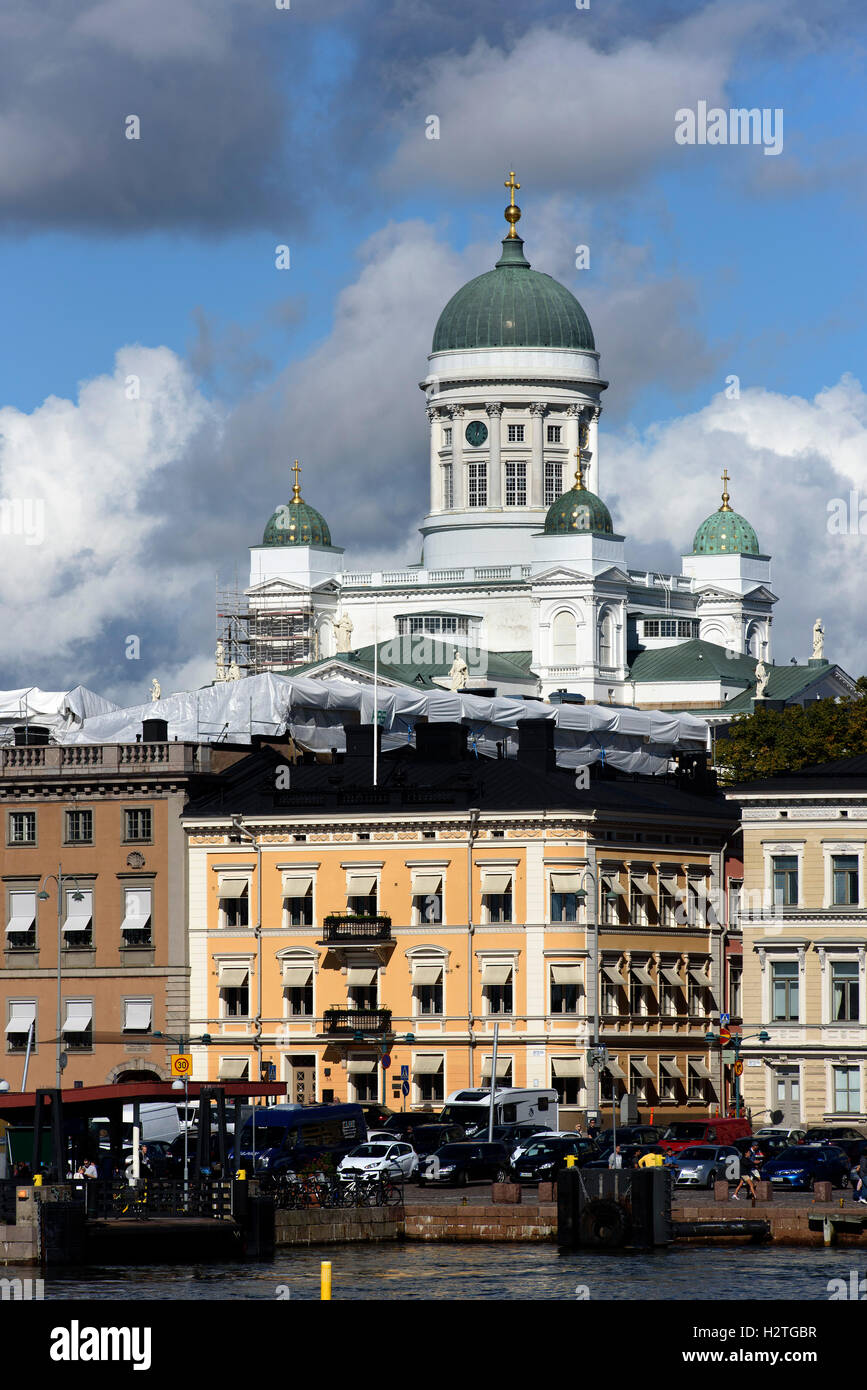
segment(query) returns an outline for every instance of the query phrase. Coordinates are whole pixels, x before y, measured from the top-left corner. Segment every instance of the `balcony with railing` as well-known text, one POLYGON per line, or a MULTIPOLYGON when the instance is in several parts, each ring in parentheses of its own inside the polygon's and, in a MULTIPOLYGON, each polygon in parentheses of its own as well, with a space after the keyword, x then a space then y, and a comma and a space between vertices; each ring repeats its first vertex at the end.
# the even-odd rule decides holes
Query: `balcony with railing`
POLYGON ((323 936, 319 944, 332 948, 344 946, 351 947, 377 946, 393 944, 391 917, 382 914, 362 915, 349 912, 327 914, 323 921, 323 936))
POLYGON ((173 742, 140 742, 129 744, 17 745, 0 747, 0 777, 50 777, 65 776, 136 775, 141 772, 180 775, 209 770, 210 749, 206 746, 173 742))
POLYGON ((387 1009, 333 1009, 325 1011, 323 1018, 323 1033, 330 1037, 381 1036, 389 1033, 391 1029, 391 1011, 387 1009))

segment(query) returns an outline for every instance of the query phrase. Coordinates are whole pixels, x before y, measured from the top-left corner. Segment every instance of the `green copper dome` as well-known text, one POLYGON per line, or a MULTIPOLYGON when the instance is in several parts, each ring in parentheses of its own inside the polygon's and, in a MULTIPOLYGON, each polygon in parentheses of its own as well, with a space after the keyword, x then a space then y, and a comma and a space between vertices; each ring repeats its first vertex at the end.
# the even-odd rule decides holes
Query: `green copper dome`
POLYGON ((614 535, 610 511, 602 500, 583 486, 583 470, 579 469, 575 485, 552 504, 547 513, 544 528, 545 535, 584 533, 596 535, 614 535))
POLYGON ((296 477, 291 501, 278 507, 271 517, 265 529, 262 544, 266 546, 300 545, 331 546, 332 542, 328 525, 320 513, 301 499, 298 479, 300 469, 296 459, 294 470, 296 477))
MULTIPOLYGON (((692 554, 748 554, 757 555, 761 553, 755 530, 745 518, 730 508, 728 491, 723 491, 722 506, 702 523, 695 534, 692 554)), ((723 476, 724 486, 729 481, 725 470, 723 476)))
POLYGON ((506 236, 503 241, 503 253, 494 270, 484 273, 464 285, 445 306, 435 327, 432 352, 478 348, 517 347, 547 347, 588 350, 595 349, 593 333, 588 319, 579 302, 567 288, 546 274, 532 270, 524 255, 522 238, 506 236))

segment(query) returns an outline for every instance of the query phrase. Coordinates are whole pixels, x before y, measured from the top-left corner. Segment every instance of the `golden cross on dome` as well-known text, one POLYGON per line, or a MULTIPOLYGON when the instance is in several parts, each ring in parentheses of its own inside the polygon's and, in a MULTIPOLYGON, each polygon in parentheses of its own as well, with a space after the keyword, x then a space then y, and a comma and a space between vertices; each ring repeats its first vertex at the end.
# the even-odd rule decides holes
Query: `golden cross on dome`
POLYGON ((503 185, 510 190, 510 205, 504 212, 504 217, 510 225, 508 238, 517 238, 515 224, 520 220, 521 210, 515 203, 514 191, 522 186, 515 179, 515 171, 510 171, 510 177, 503 185))
POLYGON ((575 452, 577 462, 575 484, 575 486, 579 491, 584 489, 582 449, 578 447, 575 452))
POLYGON ((300 494, 299 476, 300 472, 299 462, 296 458, 292 470, 295 475, 295 479, 293 489, 293 494, 292 503, 301 501, 300 494))
POLYGON ((730 480, 726 467, 721 477, 724 485, 724 489, 722 495, 722 507, 718 510, 725 511, 730 511, 729 500, 729 494, 727 490, 727 485, 730 480))

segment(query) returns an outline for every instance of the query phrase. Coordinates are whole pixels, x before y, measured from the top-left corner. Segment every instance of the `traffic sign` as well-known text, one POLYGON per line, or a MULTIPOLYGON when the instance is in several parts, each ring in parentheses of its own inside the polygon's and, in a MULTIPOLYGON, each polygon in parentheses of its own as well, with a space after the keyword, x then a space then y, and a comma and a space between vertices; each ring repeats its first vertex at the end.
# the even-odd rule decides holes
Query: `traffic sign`
POLYGON ((404 1097, 408 1097, 410 1090, 410 1085, 408 1080, 404 1079, 401 1084, 402 1093, 404 1097))
POLYGON ((381 1058, 381 1067, 384 1069, 388 1069, 391 1065, 391 1057, 388 1053, 384 1053, 381 1058))
POLYGON ((400 1079, 403 1081, 409 1081, 409 1064, 405 1064, 401 1065, 400 1072, 400 1079))
POLYGON ((722 1013, 720 1016, 720 1024, 723 1026, 727 1025, 730 1021, 730 1013, 722 1013))
POLYGON ((726 1027, 721 1027, 719 1037, 719 1041, 722 1046, 728 1044, 731 1040, 732 1035, 730 1029, 726 1027))
POLYGON ((742 1075, 744 1067, 744 1063, 742 1059, 738 1059, 734 1066, 734 1074, 738 1076, 742 1075))
POLYGON ((171 1054, 171 1074, 176 1077, 189 1079, 192 1069, 192 1058, 191 1054, 171 1054))
POLYGON ((730 1048, 721 1050, 721 1059, 724 1065, 729 1065, 735 1062, 737 1058, 736 1050, 730 1048))

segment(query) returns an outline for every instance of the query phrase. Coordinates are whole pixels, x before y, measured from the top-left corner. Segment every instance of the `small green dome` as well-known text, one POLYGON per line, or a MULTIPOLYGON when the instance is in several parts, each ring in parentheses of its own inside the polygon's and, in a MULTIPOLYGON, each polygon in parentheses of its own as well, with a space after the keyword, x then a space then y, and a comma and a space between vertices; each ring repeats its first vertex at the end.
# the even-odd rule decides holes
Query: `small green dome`
MULTIPOLYGON (((730 508, 728 491, 724 491, 721 507, 704 521, 695 533, 692 554, 748 554, 757 555, 761 553, 755 530, 745 518, 730 508)), ((722 479, 726 487, 729 480, 725 471, 722 479)))
POLYGON ((263 546, 309 545, 330 547, 332 543, 328 525, 320 513, 301 499, 298 479, 300 468, 296 459, 294 469, 296 476, 292 498, 289 503, 280 505, 271 517, 265 529, 262 542, 263 546))
POLYGON ((447 304, 440 315, 433 338, 432 352, 478 348, 515 347, 549 347, 586 350, 595 350, 594 336, 588 319, 580 303, 567 288, 546 274, 532 270, 524 255, 522 238, 516 236, 503 238, 503 253, 494 270, 484 273, 464 285, 447 304))
POLYGON ((584 533, 596 535, 614 535, 610 511, 602 500, 584 487, 582 478, 576 478, 576 484, 552 504, 547 513, 544 528, 545 535, 584 533))

